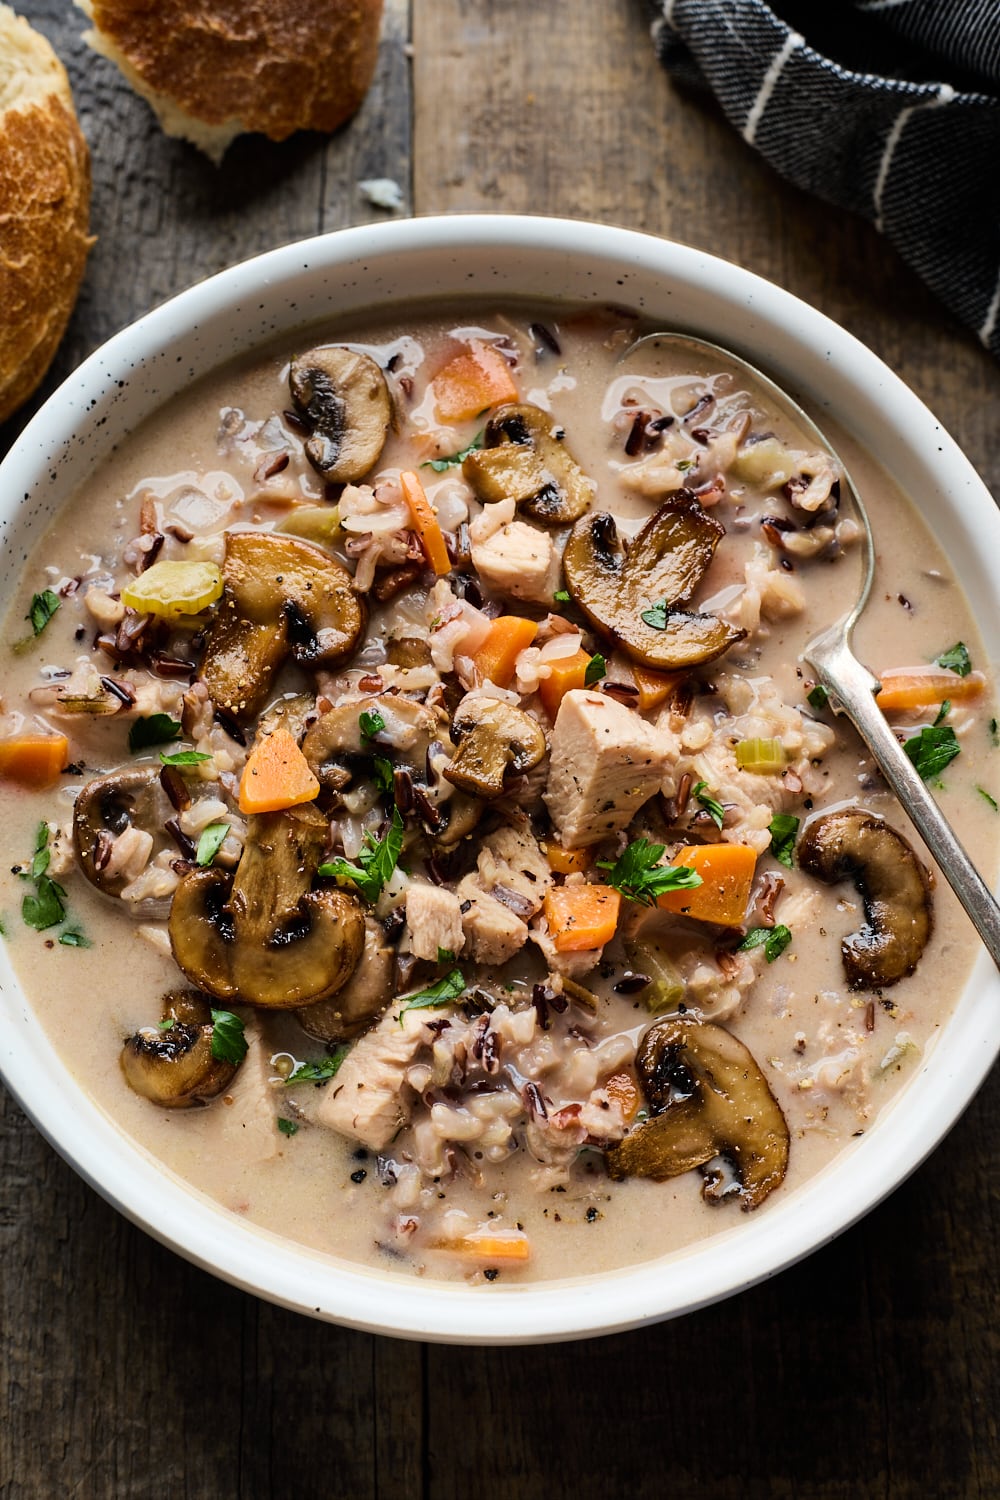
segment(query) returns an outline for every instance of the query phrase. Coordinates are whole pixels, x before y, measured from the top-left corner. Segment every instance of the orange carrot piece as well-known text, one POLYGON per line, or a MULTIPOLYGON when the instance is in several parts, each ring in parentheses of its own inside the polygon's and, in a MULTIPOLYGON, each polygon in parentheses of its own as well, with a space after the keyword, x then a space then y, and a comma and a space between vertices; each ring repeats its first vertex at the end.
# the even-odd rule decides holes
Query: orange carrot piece
POLYGON ((451 572, 452 566, 439 522, 417 474, 411 470, 400 473, 400 484, 428 562, 437 576, 445 576, 451 572))
POLYGON ((544 910, 550 934, 557 952, 587 951, 601 947, 612 939, 617 928, 621 898, 619 892, 611 887, 591 884, 579 884, 552 888, 544 898, 544 910))
POLYGON ((565 848, 559 844, 547 843, 542 846, 552 872, 564 875, 584 871, 589 867, 594 850, 587 848, 565 848))
POLYGON ((633 663, 632 668, 633 678, 639 693, 637 706, 640 712, 646 712, 662 706, 670 696, 677 685, 686 674, 682 673, 660 673, 633 663))
POLYGON ((473 659, 478 681, 482 682, 488 679, 497 686, 506 688, 513 679, 517 657, 521 651, 531 644, 539 628, 536 622, 517 616, 501 616, 492 622, 489 632, 473 659))
POLYGON ((42 788, 55 782, 69 762, 69 745, 65 735, 29 731, 0 741, 0 777, 30 788, 42 788))
POLYGON ((640 1094, 637 1082, 631 1073, 624 1071, 612 1075, 604 1081, 602 1087, 610 1097, 620 1103, 625 1121, 631 1120, 640 1107, 640 1094))
POLYGON ((591 658, 588 652, 581 649, 573 656, 560 658, 549 663, 551 676, 539 680, 539 693, 544 707, 550 719, 554 722, 563 698, 568 691, 585 687, 586 670, 591 658))
POLYGON ((732 842, 709 845, 684 847, 671 860, 672 866, 693 868, 702 880, 702 885, 693 889, 672 891, 660 896, 657 903, 662 909, 701 920, 729 926, 739 926, 744 920, 755 871, 757 855, 752 847, 732 842))
POLYGON ((985 678, 982 673, 973 671, 963 677, 948 669, 929 666, 917 666, 888 670, 880 675, 882 690, 877 696, 878 705, 885 711, 916 709, 939 705, 945 701, 967 701, 980 695, 985 685, 985 678))
POLYGON ((286 728, 281 728, 258 740, 247 760, 240 783, 239 806, 241 813, 252 814, 281 810, 314 800, 319 790, 319 783, 291 733, 286 728))
POLYGON ((527 1235, 523 1231, 502 1230, 476 1231, 454 1239, 440 1239, 433 1242, 433 1248, 447 1251, 488 1264, 496 1262, 527 1262, 531 1257, 531 1245, 527 1235))
POLYGON ((473 339, 464 350, 441 369, 431 382, 438 417, 447 422, 470 419, 492 406, 518 400, 518 392, 505 359, 495 348, 473 339))

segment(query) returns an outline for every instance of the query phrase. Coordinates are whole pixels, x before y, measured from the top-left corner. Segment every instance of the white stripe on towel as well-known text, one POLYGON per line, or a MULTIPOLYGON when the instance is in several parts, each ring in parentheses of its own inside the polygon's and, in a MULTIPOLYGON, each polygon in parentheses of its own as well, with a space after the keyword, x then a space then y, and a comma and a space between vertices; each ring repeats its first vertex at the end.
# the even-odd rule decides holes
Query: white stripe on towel
POLYGON ((873 196, 876 229, 883 231, 882 200, 894 154, 909 118, 917 110, 938 107, 954 100, 955 90, 950 84, 941 83, 935 98, 902 108, 897 116, 888 135, 878 169, 873 196))
POLYGON ((794 31, 790 31, 783 44, 770 63, 758 93, 748 114, 742 133, 744 139, 749 145, 754 143, 756 132, 784 66, 793 52, 804 43, 804 38, 794 31))

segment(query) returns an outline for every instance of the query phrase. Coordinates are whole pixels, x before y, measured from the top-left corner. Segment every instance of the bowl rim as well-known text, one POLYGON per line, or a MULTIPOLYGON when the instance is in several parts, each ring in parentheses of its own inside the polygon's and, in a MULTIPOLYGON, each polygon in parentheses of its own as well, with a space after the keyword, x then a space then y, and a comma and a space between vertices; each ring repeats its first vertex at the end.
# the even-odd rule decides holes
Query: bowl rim
MULTIPOLYGON (((252 1293, 294 1310, 365 1331, 449 1343, 498 1344, 551 1341, 613 1333, 694 1310, 774 1275, 839 1234, 877 1204, 922 1162, 968 1105, 1000 1050, 1000 979, 982 950, 952 1015, 915 1076, 864 1137, 844 1149, 828 1167, 758 1219, 745 1220, 666 1258, 593 1277, 484 1288, 394 1275, 325 1256, 246 1223, 174 1176, 112 1122, 62 1063, 27 1003, 4 949, 0 961, 0 1034, 0 1075, 39 1130, 76 1171, 118 1210, 189 1261, 252 1293), (918 1080, 930 1078, 937 1111, 918 1103, 918 1080)), ((203 321, 238 309, 247 298, 315 273, 424 253, 442 256, 484 250, 531 256, 590 256, 607 271, 612 264, 699 289, 793 350, 796 368, 829 377, 825 403, 834 410, 861 384, 883 419, 907 433, 910 450, 948 470, 942 489, 962 511, 970 542, 984 528, 1000 542, 1000 519, 988 491, 965 456, 915 394, 864 345, 825 315, 771 282, 694 247, 618 227, 539 216, 457 214, 353 227, 285 245, 231 267, 172 297, 113 336, 74 371, 30 421, 0 466, 0 494, 29 497, 48 478, 52 458, 71 443, 94 398, 103 398, 203 321)), ((1000 567, 982 556, 978 560, 1000 590, 1000 567)), ((759 358, 782 377, 781 360, 759 358)))

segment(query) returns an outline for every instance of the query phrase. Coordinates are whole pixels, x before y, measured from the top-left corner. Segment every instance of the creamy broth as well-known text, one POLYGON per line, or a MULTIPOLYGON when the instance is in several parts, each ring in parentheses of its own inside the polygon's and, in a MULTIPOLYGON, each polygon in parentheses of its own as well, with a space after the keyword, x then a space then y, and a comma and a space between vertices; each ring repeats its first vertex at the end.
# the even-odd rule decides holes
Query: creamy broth
MULTIPOLYGON (((623 940, 665 944, 679 984, 663 1013, 723 1027, 747 1045, 788 1125, 788 1171, 756 1211, 766 1213, 861 1135, 919 1068, 965 979, 977 942, 948 888, 932 882, 933 931, 913 974, 887 986, 849 986, 840 941, 862 924, 861 898, 850 880, 829 886, 774 857, 769 819, 780 812, 800 821, 846 805, 864 808, 918 844, 850 728, 807 698, 813 683, 798 658, 804 643, 857 596, 861 550, 845 507, 797 511, 778 484, 757 482, 748 436, 774 433, 787 450, 814 454, 815 446, 725 372, 616 361, 638 329, 622 316, 478 308, 322 330, 210 375, 147 422, 88 482, 32 553, 6 619, 4 640, 21 641, 32 595, 51 588, 60 606, 30 647, 7 657, 3 706, 8 737, 35 721, 69 737, 70 765, 53 786, 33 791, 0 780, 9 859, 0 904, 13 963, 60 1056, 100 1108, 160 1163, 237 1215, 321 1252, 390 1271, 489 1282, 582 1275, 650 1259, 741 1226, 739 1174, 705 1165, 722 1201, 707 1201, 704 1173, 611 1180, 604 1160, 651 1109, 635 1089, 636 1049, 656 1015, 623 940), (465 953, 412 960, 417 904, 405 929, 393 918, 428 881, 421 842, 386 885, 376 909, 396 947, 395 993, 425 993, 459 967, 462 993, 452 1004, 387 1017, 397 1039, 423 1028, 407 1059, 400 1128, 378 1143, 331 1127, 331 1100, 349 1075, 351 1053, 328 1083, 285 1083, 290 1066, 330 1055, 293 1013, 212 999, 244 1020, 250 1051, 234 1078, 204 1107, 162 1109, 129 1088, 118 1061, 124 1039, 159 1021, 161 995, 190 986, 169 951, 170 878, 189 874, 205 818, 183 827, 189 845, 160 860, 166 883, 133 900, 102 895, 80 874, 70 848, 74 798, 95 776, 195 747, 208 759, 178 769, 194 800, 215 798, 213 820, 233 821, 230 872, 248 825, 236 795, 258 720, 245 718, 247 744, 182 701, 192 674, 169 664, 153 674, 123 653, 119 599, 155 535, 158 560, 222 561, 227 531, 294 527, 339 497, 341 520, 376 515, 331 538, 333 555, 361 577, 384 511, 399 507, 398 470, 416 471, 445 531, 481 526, 484 509, 460 466, 428 467, 475 445, 490 413, 443 422, 430 380, 471 342, 503 354, 521 401, 550 412, 570 455, 596 487, 591 509, 612 512, 630 539, 679 487, 725 529, 691 606, 747 633, 716 659, 691 669, 644 717, 667 748, 662 787, 590 853, 612 864, 637 836, 678 848, 746 843, 758 858, 746 919, 713 924, 653 913, 623 896, 617 934, 599 953, 556 951, 530 937, 506 964, 470 961, 467 910, 465 953), (347 342, 386 369, 397 420, 366 484, 382 493, 357 500, 326 484, 302 451, 307 434, 289 399, 288 362, 294 352, 325 341, 347 342), (50 871, 65 889, 66 922, 36 932, 19 916, 39 820, 49 825, 50 871), (732 773, 724 743, 734 723, 736 739, 781 737, 785 771, 732 773), (55 696, 67 684, 93 692, 93 669, 137 700, 100 715, 67 713, 55 696), (129 726, 158 712, 184 722, 183 738, 128 753, 129 726), (528 1247, 524 1261, 489 1251, 491 1240, 528 1247), (499 1038, 492 1072, 481 1054, 487 1032, 499 1038), (759 928, 773 942, 743 949, 740 939, 759 928), (598 998, 596 1016, 571 989, 574 982, 598 998), (83 933, 89 947, 60 941, 66 931, 83 933), (823 524, 830 540, 804 557, 823 524)), ((482 636, 495 614, 522 615, 542 626, 500 698, 536 720, 549 739, 545 758, 487 806, 484 821, 445 857, 444 891, 482 874, 482 848, 504 866, 497 830, 515 828, 538 850, 560 844, 558 818, 541 798, 558 733, 538 691, 560 633, 603 660, 604 675, 572 691, 634 714, 633 661, 569 602, 559 556, 569 529, 532 522, 555 545, 551 573, 491 587, 487 568, 464 616, 448 581, 433 581, 408 534, 402 556, 387 550, 374 578, 417 561, 409 585, 372 611, 358 655, 314 669, 287 663, 267 696, 267 706, 305 694, 310 720, 344 702, 396 697, 423 703, 439 678, 477 687, 461 633, 449 668, 386 664, 389 640, 432 642, 455 619, 482 636)), ((875 461, 835 433, 869 508, 879 545, 878 579, 856 641, 874 671, 931 663, 961 640, 977 669, 987 666, 974 620, 943 552, 875 461)), ((996 779, 989 693, 965 698, 958 673, 947 721, 962 751, 932 783, 942 807, 980 866, 993 873, 996 779)), ((363 826, 382 838, 391 803, 355 791, 325 782, 319 800, 333 826, 332 855, 357 862, 363 826)), ((199 661, 209 613, 162 642, 162 656, 199 661)), ((549 913, 500 880, 501 906, 544 938, 549 913)), ((914 735, 938 717, 938 705, 891 715, 901 734, 914 735)), ((584 882, 610 879, 588 860, 584 882)), ((553 890, 581 882, 556 870, 553 890)))

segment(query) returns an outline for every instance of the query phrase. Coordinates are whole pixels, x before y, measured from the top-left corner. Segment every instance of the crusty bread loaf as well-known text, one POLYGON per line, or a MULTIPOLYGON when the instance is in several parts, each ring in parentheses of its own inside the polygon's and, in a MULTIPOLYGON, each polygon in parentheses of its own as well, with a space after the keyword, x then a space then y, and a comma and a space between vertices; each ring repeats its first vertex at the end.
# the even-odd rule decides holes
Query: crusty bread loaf
POLYGON ((77 122, 66 72, 46 39, 0 3, 0 422, 31 395, 48 369, 75 303, 91 241, 87 233, 91 186, 89 152, 77 122))
POLYGON ((76 0, 95 25, 85 36, 90 45, 116 63, 131 86, 151 103, 166 133, 190 140, 218 162, 235 135, 259 131, 277 142, 302 129, 331 132, 356 111, 369 87, 377 59, 382 0, 171 0, 76 0))

